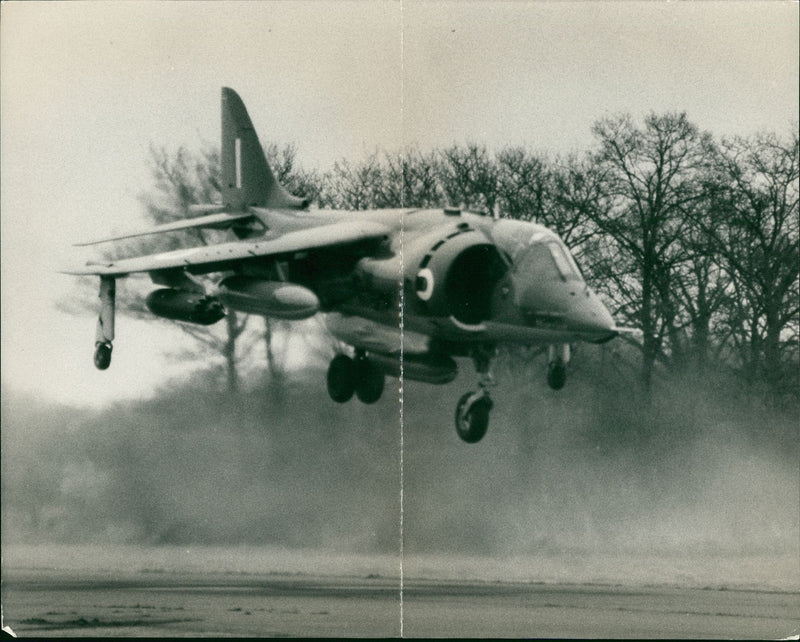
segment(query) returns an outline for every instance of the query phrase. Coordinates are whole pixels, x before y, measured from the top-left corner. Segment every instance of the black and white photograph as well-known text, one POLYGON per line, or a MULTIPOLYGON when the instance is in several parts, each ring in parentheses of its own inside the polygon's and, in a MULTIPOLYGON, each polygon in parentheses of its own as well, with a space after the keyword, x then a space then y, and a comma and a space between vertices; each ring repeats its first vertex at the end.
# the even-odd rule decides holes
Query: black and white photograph
POLYGON ((800 4, 794 1, 516 1, 364 0, 49 2, 4 0, 0 6, 0 276, 2 627, 4 637, 319 637, 800 639, 800 4))

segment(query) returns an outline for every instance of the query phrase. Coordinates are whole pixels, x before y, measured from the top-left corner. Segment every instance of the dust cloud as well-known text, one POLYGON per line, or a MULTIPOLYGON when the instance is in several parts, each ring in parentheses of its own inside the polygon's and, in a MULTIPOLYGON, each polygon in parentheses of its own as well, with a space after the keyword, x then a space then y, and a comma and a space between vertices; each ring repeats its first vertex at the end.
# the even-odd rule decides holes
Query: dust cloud
POLYGON ((324 391, 324 371, 313 371, 282 386, 264 385, 232 397, 216 390, 201 377, 166 388, 147 401, 119 403, 100 411, 51 405, 4 390, 2 397, 2 531, 5 544, 268 546, 363 554, 396 554, 402 548, 408 557, 465 556, 503 561, 533 555, 604 556, 783 556, 800 560, 800 479, 796 409, 778 411, 727 388, 690 378, 662 382, 647 396, 607 365, 577 360, 571 383, 557 394, 544 385, 540 361, 521 368, 500 368, 490 429, 483 441, 472 446, 460 442, 452 426, 455 401, 476 382, 468 362, 456 382, 442 388, 406 382, 401 427, 396 380, 388 380, 384 397, 375 405, 332 403, 324 391))

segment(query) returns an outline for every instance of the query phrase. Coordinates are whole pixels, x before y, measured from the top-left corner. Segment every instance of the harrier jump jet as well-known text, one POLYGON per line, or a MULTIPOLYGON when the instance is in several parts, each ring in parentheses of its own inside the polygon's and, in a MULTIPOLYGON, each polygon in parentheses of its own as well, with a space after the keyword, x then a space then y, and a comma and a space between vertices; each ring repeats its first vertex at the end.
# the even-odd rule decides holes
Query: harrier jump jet
POLYGON ((354 395, 365 404, 380 399, 386 375, 435 384, 452 382, 459 370, 454 357, 471 357, 478 375, 477 390, 465 393, 457 403, 455 421, 458 434, 465 442, 476 443, 486 434, 491 406, 491 360, 499 343, 538 345, 548 352, 547 382, 554 390, 564 386, 571 341, 605 342, 621 334, 607 309, 584 280, 567 247, 556 233, 537 223, 507 220, 454 208, 432 209, 401 208, 364 211, 309 210, 309 201, 289 193, 272 174, 242 99, 230 88, 222 88, 221 204, 199 206, 195 212, 202 215, 134 234, 97 240, 83 245, 178 230, 210 228, 230 230, 237 241, 89 264, 66 272, 100 277, 100 312, 97 324, 94 363, 101 370, 110 366, 114 328, 116 280, 134 273, 147 273, 158 287, 147 298, 147 306, 156 316, 210 326, 231 310, 290 320, 304 319, 322 312, 328 329, 347 349, 332 359, 327 374, 327 390, 333 402, 345 403, 354 395), (217 286, 210 292, 195 275, 218 274, 217 286))

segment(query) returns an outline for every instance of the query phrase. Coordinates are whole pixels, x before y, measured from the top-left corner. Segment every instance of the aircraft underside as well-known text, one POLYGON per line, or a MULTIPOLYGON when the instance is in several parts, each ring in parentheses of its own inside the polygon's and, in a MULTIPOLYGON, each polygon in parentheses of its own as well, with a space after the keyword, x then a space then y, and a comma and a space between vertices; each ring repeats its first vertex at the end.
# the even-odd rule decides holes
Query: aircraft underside
MULTIPOLYGON (((456 405, 455 423, 458 436, 467 443, 477 443, 486 433, 492 406, 491 391, 495 384, 490 365, 498 343, 511 337, 487 324, 468 326, 453 318, 428 318, 403 314, 403 328, 401 332, 399 312, 387 313, 344 304, 343 311, 323 313, 324 323, 331 336, 346 347, 331 359, 326 378, 328 395, 336 403, 345 403, 355 397, 364 403, 373 404, 382 397, 387 376, 438 385, 450 383, 456 378, 459 369, 454 357, 467 357, 472 360, 477 374, 477 389, 463 394, 456 405)), ((156 315, 209 326, 224 317, 225 311, 220 301, 203 293, 173 288, 159 288, 148 297, 147 304, 156 315)), ((100 311, 96 333, 95 366, 105 370, 110 364, 115 323, 115 279, 102 278, 100 288, 100 311)), ((252 281, 229 277, 220 283, 227 284, 229 293, 234 286, 242 287, 224 300, 228 306, 243 312, 263 314, 277 288, 273 282, 262 282, 260 289, 255 287, 252 281)), ((552 390, 564 387, 570 354, 569 343, 550 343, 548 353, 547 381, 552 390)), ((283 284, 296 299, 288 295, 283 298, 278 316, 283 319, 306 318, 316 312, 302 286, 283 284)), ((561 333, 550 329, 545 336, 553 340, 561 337, 561 333)), ((542 336, 534 333, 531 339, 542 336)))
MULTIPOLYGON (((488 429, 489 413, 493 405, 490 393, 495 383, 491 370, 491 362, 496 352, 496 344, 481 337, 472 337, 466 341, 455 342, 447 338, 459 327, 450 320, 440 319, 439 327, 453 326, 449 332, 435 332, 437 324, 429 319, 404 319, 404 325, 427 327, 435 331, 430 335, 400 328, 398 323, 387 318, 383 322, 337 313, 325 314, 325 326, 335 338, 352 348, 352 354, 338 353, 331 361, 327 375, 327 389, 332 400, 343 404, 355 396, 364 403, 374 403, 380 399, 384 386, 385 376, 400 378, 432 384, 446 384, 452 382, 458 374, 458 365, 453 357, 471 357, 478 375, 477 390, 467 392, 459 400, 456 408, 455 421, 457 433, 466 443, 474 443, 482 439, 488 429)), ((566 380, 566 366, 570 357, 569 343, 551 345, 548 356, 547 383, 554 390, 562 389, 566 380)))

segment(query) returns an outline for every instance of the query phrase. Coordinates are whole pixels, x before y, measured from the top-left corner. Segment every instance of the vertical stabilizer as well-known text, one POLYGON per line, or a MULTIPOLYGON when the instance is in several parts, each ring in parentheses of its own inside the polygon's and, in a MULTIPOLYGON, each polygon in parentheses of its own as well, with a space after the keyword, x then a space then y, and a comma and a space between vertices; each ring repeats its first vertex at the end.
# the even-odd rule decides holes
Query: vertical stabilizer
POLYGON ((221 145, 221 191, 224 205, 233 211, 244 210, 250 206, 255 206, 280 209, 301 209, 307 206, 307 200, 290 194, 276 179, 266 161, 263 150, 243 102, 236 92, 225 86, 222 90, 221 105, 222 138, 221 145))

